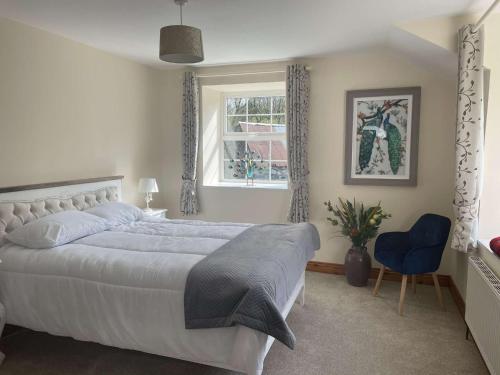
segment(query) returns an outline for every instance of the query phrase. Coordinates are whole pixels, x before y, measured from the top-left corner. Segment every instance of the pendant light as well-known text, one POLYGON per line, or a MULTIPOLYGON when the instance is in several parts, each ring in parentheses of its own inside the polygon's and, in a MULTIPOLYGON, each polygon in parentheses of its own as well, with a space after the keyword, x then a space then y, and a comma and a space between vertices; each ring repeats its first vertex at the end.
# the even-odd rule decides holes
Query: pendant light
POLYGON ((182 14, 182 8, 187 2, 187 0, 173 0, 180 8, 180 25, 171 25, 162 27, 160 31, 160 39, 159 58, 164 61, 174 63, 184 64, 195 63, 203 61, 204 57, 201 30, 194 27, 183 25, 182 14))

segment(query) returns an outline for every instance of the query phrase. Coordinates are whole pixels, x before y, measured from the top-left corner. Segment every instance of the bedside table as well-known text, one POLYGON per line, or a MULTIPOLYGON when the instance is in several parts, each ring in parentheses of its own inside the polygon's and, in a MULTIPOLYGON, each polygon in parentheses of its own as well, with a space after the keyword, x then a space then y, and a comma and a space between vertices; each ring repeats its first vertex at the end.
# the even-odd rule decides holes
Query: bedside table
POLYGON ((148 216, 163 218, 166 218, 167 216, 168 209, 154 209, 154 208, 150 211, 144 211, 143 209, 143 213, 148 216))

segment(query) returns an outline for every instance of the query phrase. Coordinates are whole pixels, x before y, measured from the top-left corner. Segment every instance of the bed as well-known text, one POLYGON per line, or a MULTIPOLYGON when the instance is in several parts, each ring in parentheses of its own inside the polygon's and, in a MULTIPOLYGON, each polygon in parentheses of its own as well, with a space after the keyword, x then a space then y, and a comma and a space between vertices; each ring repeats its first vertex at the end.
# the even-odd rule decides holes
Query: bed
MULTIPOLYGON (((189 220, 172 220, 150 217, 145 217, 135 222, 116 226, 105 231, 81 238, 67 244, 48 249, 32 249, 17 245, 5 240, 0 240, 0 300, 6 308, 8 323, 47 333, 170 357, 232 370, 252 375, 261 374, 265 357, 274 341, 274 337, 243 325, 216 328, 186 329, 185 316, 186 281, 197 265, 247 233, 253 224, 217 223, 189 220)), ((0 237, 18 227, 45 216, 68 210, 84 210, 111 202, 120 201, 122 176, 21 187, 0 190, 0 237)), ((284 320, 296 301, 303 303, 305 284, 303 271, 299 278, 283 295, 287 298, 280 306, 279 311, 284 320)))

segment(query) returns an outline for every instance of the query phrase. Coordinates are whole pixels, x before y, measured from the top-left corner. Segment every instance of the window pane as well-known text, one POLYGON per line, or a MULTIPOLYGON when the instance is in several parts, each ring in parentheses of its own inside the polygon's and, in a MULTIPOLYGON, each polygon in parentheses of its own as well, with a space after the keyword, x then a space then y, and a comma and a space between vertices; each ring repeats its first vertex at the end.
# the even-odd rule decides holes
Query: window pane
POLYGON ((287 162, 275 162, 273 161, 271 165, 272 168, 271 173, 271 180, 276 181, 286 181, 288 178, 288 173, 287 162))
POLYGON ((252 123, 248 123, 248 132, 261 133, 267 133, 272 131, 271 126, 266 124, 252 123))
POLYGON ((266 124, 270 124, 271 122, 271 116, 269 115, 250 115, 248 118, 248 122, 251 123, 266 124))
POLYGON ((257 163, 257 167, 255 170, 254 175, 254 179, 263 181, 261 180, 269 181, 269 161, 265 161, 261 163, 257 163))
POLYGON ((226 112, 228 115, 239 114, 246 114, 246 103, 247 99, 245 98, 227 98, 226 101, 226 112))
POLYGON ((272 118, 273 127, 272 125, 272 131, 276 133, 285 133, 286 131, 285 115, 273 115, 272 118))
POLYGON ((229 132, 246 132, 247 127, 246 126, 246 116, 228 116, 227 119, 227 127, 226 131, 229 132))
POLYGON ((273 113, 285 113, 286 110, 285 105, 285 97, 283 96, 276 96, 278 97, 273 97, 273 113))
POLYGON ((253 97, 248 99, 248 113, 251 114, 270 114, 271 112, 271 97, 253 97))
POLYGON ((275 124, 280 125, 284 125, 286 124, 285 119, 285 115, 273 115, 272 118, 272 123, 275 124))
POLYGON ((245 163, 239 161, 246 156, 255 160, 254 180, 263 183, 284 181, 288 181, 287 154, 287 146, 284 137, 286 130, 286 99, 284 95, 268 96, 240 97, 226 97, 224 104, 224 114, 225 124, 224 135, 231 135, 222 139, 224 150, 222 155, 223 161, 223 179, 245 183, 246 175, 245 163), (270 140, 273 136, 278 140, 270 140), (228 140, 234 138, 238 140, 228 140), (278 138, 279 133, 282 137, 278 138))
POLYGON ((269 141, 248 141, 248 147, 249 151, 254 153, 254 159, 260 159, 269 160, 269 155, 270 157, 269 150, 269 141))
POLYGON ((224 179, 237 180, 241 180, 245 179, 245 174, 244 170, 240 168, 240 163, 236 161, 235 162, 225 161, 224 162, 224 179))
POLYGON ((271 159, 274 160, 287 160, 287 150, 286 141, 272 141, 271 153, 271 159))
POLYGON ((248 132, 271 132, 271 126, 269 125, 271 121, 271 116, 267 115, 269 116, 249 116, 249 120, 247 126, 248 132))
POLYGON ((245 150, 245 141, 224 141, 224 159, 234 159, 239 158, 244 156, 245 150))

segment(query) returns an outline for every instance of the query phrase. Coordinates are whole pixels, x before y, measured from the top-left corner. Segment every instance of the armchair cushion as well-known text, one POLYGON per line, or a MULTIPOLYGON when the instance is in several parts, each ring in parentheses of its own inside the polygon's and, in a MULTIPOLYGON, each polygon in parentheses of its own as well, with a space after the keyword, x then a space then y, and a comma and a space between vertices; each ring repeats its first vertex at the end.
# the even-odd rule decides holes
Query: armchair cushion
POLYGON ((444 246, 445 245, 439 245, 432 247, 426 247, 413 249, 408 252, 405 257, 403 265, 403 271, 400 273, 407 274, 416 274, 431 273, 436 271, 439 267, 444 246))
POLYGON ((446 217, 433 214, 425 214, 419 218, 419 219, 412 227, 409 232, 412 248, 421 247, 432 247, 440 245, 445 245, 447 241, 451 224, 450 220, 446 217))
POLYGON ((388 233, 384 233, 378 236, 375 245, 375 259, 394 271, 402 273, 404 265, 404 260, 407 252, 410 247, 409 234, 408 232, 390 232, 388 233))

